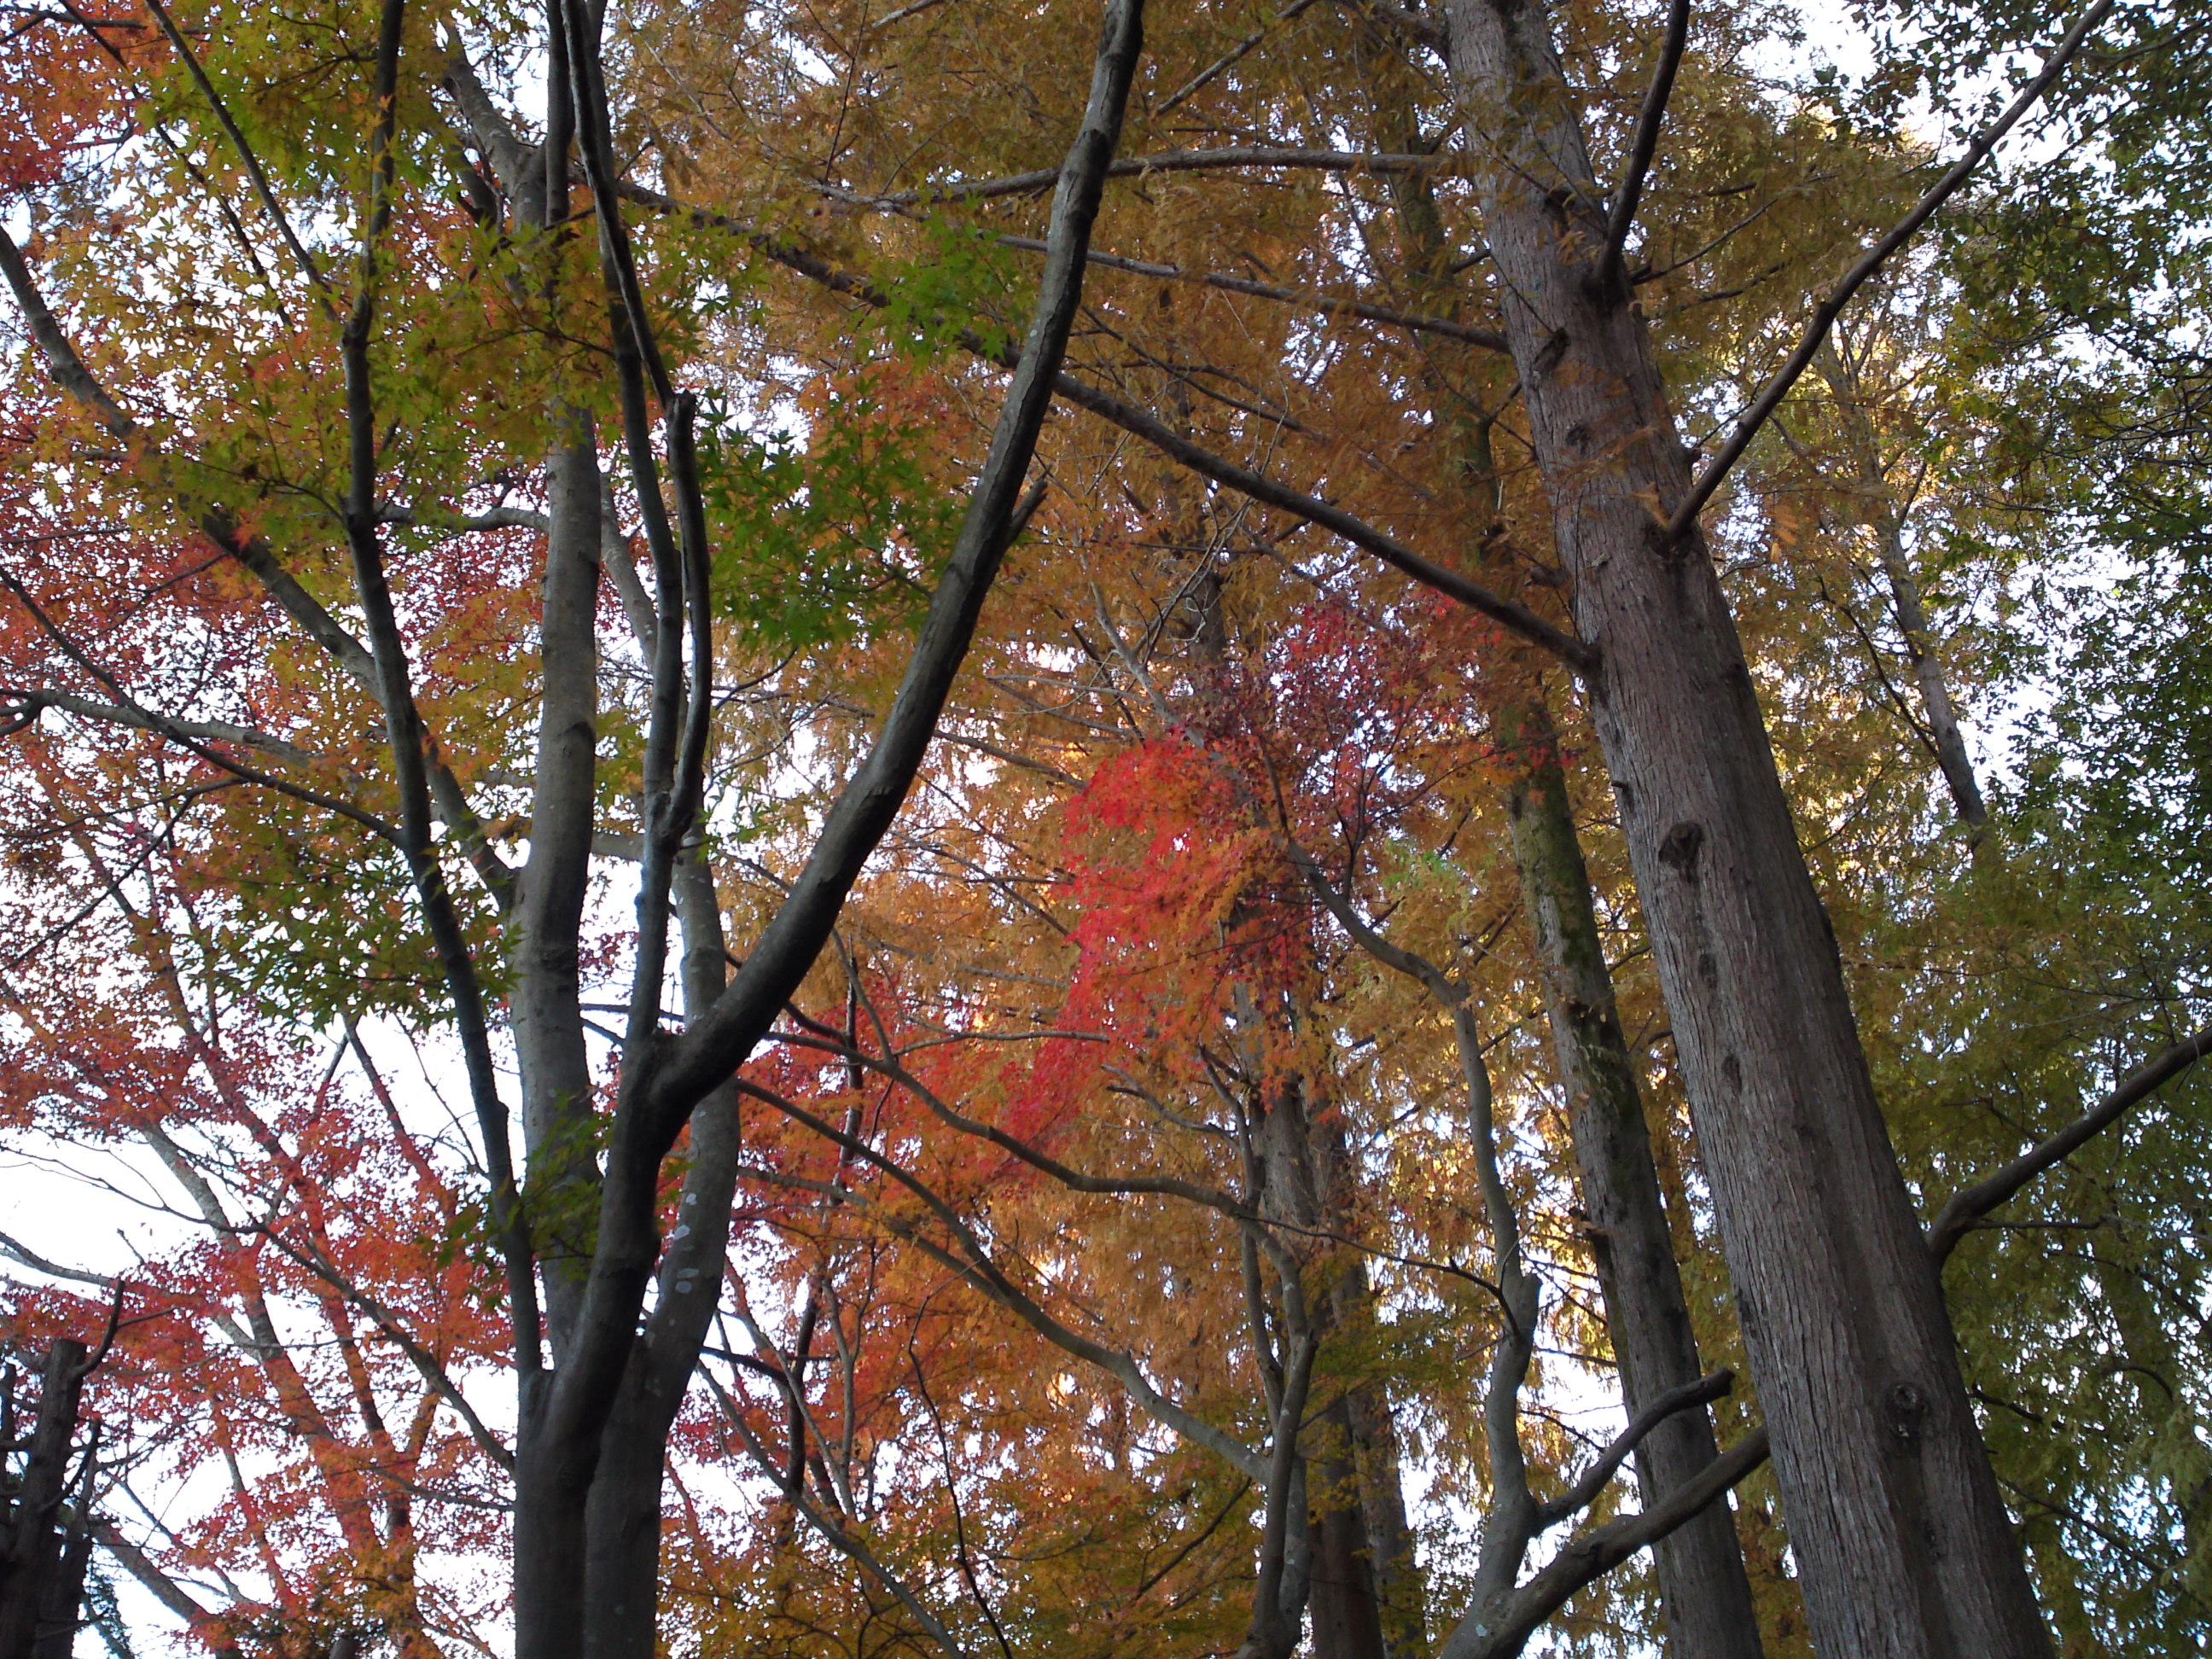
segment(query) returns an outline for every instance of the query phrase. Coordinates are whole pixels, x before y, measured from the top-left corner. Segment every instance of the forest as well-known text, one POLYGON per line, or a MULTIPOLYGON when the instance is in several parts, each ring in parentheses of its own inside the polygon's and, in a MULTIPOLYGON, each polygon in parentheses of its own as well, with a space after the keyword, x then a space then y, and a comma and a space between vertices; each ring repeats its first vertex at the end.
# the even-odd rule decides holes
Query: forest
POLYGON ((2212 1643, 2212 40, 2180 0, 6 0, 0 3, 0 1659, 2187 1659, 2212 1643))

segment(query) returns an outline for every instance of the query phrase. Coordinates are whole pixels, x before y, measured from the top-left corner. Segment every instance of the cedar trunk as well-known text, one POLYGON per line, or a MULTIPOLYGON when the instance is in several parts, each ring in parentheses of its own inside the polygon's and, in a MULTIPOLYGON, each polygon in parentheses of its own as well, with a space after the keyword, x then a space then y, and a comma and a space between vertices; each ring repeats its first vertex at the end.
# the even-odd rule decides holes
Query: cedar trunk
POLYGON ((1510 340, 1583 635, 1601 653, 1589 690, 1675 1034, 1818 1649, 1826 1659, 1965 1655, 2041 1659, 2051 1650, 1962 1384, 1935 1267, 1894 1161, 1856 1036, 1834 940, 1797 844, 1742 650, 1701 536, 1666 538, 1665 514, 1688 492, 1689 466, 1620 261, 1608 252, 1607 216, 1540 4, 1453 0, 1451 44, 1510 340))
MULTIPOLYGON (((1513 661, 1482 680, 1483 712, 1498 741, 1518 886, 1535 946, 1556 1063, 1565 1093, 1592 1255, 1629 1415, 1703 1375, 1659 1184, 1635 1065, 1620 1025, 1555 727, 1534 664, 1513 661)), ((1654 1547, 1656 1577, 1673 1659, 1762 1659, 1755 1605, 1728 1504, 1716 1503, 1654 1547)), ((1411 287, 1431 309, 1458 319, 1462 309, 1455 258, 1425 177, 1408 173, 1391 181, 1411 287)), ((1709 1410, 1702 1406, 1669 1417, 1640 1443, 1634 1458, 1644 1500, 1650 1504, 1693 1476, 1718 1454, 1709 1410)), ((1449 431, 1472 497, 1496 511, 1502 504, 1492 441, 1492 408, 1463 408, 1461 394, 1431 377, 1432 411, 1449 431)), ((1390 135, 1391 147, 1407 150, 1422 142, 1416 125, 1390 135)), ((1490 374, 1476 374, 1484 397, 1497 397, 1490 374)))

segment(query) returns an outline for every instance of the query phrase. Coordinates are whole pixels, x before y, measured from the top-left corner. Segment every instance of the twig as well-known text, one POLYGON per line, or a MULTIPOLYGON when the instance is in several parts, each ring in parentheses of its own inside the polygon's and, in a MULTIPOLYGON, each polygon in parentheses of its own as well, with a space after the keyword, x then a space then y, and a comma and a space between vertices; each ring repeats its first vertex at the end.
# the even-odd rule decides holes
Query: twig
POLYGON ((1296 18, 1311 5, 1315 0, 1294 0, 1266 25, 1245 36, 1243 40, 1170 94, 1152 113, 1155 120, 1165 116, 1243 58, 1277 27, 1296 18))

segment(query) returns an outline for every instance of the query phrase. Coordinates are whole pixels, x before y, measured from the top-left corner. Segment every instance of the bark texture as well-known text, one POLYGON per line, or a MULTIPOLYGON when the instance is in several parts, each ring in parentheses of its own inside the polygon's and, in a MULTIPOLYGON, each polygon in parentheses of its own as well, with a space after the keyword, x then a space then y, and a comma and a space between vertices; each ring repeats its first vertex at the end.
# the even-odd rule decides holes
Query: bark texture
POLYGON ((1953 1654, 2041 1659, 2051 1650, 1962 1384, 1938 1281, 1877 1109, 1830 928, 1797 845, 1741 647, 1699 533, 1668 539, 1665 514, 1690 491, 1689 465, 1620 263, 1607 250, 1607 217, 1540 4, 1453 0, 1449 37, 1510 343, 1583 639, 1601 654, 1589 691, 1671 1016, 1818 1646, 1826 1659, 1931 1659, 1953 1654))
MULTIPOLYGON (((1555 1060, 1565 1094, 1592 1254, 1629 1415, 1704 1376, 1663 1204, 1636 1067, 1620 1022, 1556 730, 1535 654, 1524 647, 1484 682, 1483 714, 1498 738, 1518 885, 1536 952, 1555 1060)), ((1720 1501, 1662 1539, 1653 1551, 1669 1653, 1676 1659, 1760 1659, 1763 1650, 1748 1577, 1728 1504, 1720 1501)), ((1410 174, 1391 180, 1410 287, 1426 308, 1459 321, 1463 307, 1455 249, 1449 242, 1426 176, 1410 174)), ((1647 1507, 1699 1474, 1719 1454, 1709 1410, 1701 1405, 1668 1419, 1638 1446, 1634 1461, 1647 1507)), ((1489 520, 1503 507, 1490 432, 1494 414, 1430 374, 1432 411, 1448 431, 1471 498, 1489 520)), ((1496 376, 1471 363, 1465 377, 1476 396, 1506 402, 1496 376)), ((1412 128, 1391 137, 1407 149, 1419 139, 1412 128)), ((1487 573, 1510 593, 1510 568, 1487 573)))
MULTIPOLYGON (((1521 767, 1509 784, 1508 809, 1523 905, 1538 947, 1551 1035, 1566 1099, 1588 1233, 1629 1415, 1704 1375, 1662 1200, 1636 1069, 1620 1020, 1554 733, 1543 704, 1532 699, 1496 714, 1516 722, 1509 740, 1521 767)), ((1729 1504, 1717 1501, 1653 1547, 1669 1653, 1678 1659, 1758 1659, 1763 1651, 1751 1589, 1729 1504)), ((1719 1454, 1709 1411, 1702 1407, 1679 1413, 1651 1431, 1634 1455, 1643 1498, 1647 1507, 1700 1474, 1719 1454)))

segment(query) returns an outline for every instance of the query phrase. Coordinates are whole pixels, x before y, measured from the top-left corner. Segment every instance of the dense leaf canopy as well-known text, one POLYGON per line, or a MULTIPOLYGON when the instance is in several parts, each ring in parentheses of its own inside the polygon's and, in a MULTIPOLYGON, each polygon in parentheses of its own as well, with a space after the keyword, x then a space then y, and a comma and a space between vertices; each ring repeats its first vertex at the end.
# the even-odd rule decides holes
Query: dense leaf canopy
MULTIPOLYGON (((641 1480, 647 1611, 624 1659, 678 1654, 1467 1656, 1516 1593, 1544 1652, 1692 1651, 1638 1524, 1676 1484, 1613 1443, 1640 1410, 1567 1016, 1576 967, 1604 986, 1691 1359, 1732 1373, 1670 1407, 1731 1464, 1717 1534, 1773 1659, 1812 1650, 1787 1504, 1771 1471, 1693 1096, 1593 717, 1597 676, 1485 230, 1493 110, 1470 114, 1439 9, 1332 0, 1154 2, 1121 113, 1093 0, 647 0, 529 7, 149 2, 0 9, 0 253, 13 295, 0 421, 0 1139, 9 1153, 0 1334, 19 1357, 112 1334, 85 1395, 101 1431, 76 1504, 97 1540, 85 1613, 115 1653, 550 1655, 528 1621, 533 1505, 641 1480), (1590 908, 1581 934, 1538 901, 1572 866, 1590 908)), ((1696 467, 1801 343, 1818 346, 1703 514, 1905 1186, 1926 1220, 2202 1026, 2212 996, 2212 447, 2207 447, 2211 47, 2179 5, 2114 7, 2025 121, 1826 326, 1819 305, 2036 70, 2065 24, 2010 0, 1901 0, 1817 18, 1754 0, 1694 4, 1679 52, 1652 5, 1560 0, 1548 22, 1607 204, 1664 107, 1618 269, 1696 467)), ((2212 1082, 2186 1067, 1973 1222, 1942 1269, 1961 1374, 2048 1626, 2066 1655, 2195 1655, 2212 1634, 2212 1082)))

